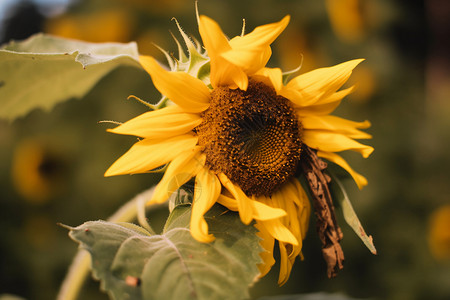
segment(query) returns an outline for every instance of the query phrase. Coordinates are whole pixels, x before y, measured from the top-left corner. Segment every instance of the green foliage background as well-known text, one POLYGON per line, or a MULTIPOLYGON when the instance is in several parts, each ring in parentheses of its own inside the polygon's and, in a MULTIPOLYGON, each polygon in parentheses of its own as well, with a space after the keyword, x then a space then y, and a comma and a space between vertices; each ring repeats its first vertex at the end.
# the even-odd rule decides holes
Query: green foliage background
MULTIPOLYGON (((297 261, 290 279, 281 289, 276 284, 277 266, 250 290, 254 299, 264 296, 294 293, 341 292, 356 298, 403 299, 445 299, 450 296, 450 265, 448 260, 437 260, 431 254, 428 245, 428 218, 434 210, 449 202, 448 150, 450 105, 425 85, 432 58, 425 55, 432 48, 426 44, 431 20, 425 18, 425 1, 361 1, 365 32, 360 39, 351 41, 340 38, 333 30, 323 1, 265 0, 231 1, 212 0, 199 2, 199 11, 218 21, 225 32, 232 36, 240 33, 243 17, 249 30, 258 25, 278 20, 288 13, 293 19, 284 34, 274 44, 274 54, 270 65, 281 65, 285 69, 295 68, 301 61, 300 53, 304 55, 304 70, 331 65, 355 58, 367 58, 362 66, 370 70, 375 87, 364 95, 361 91, 349 96, 335 114, 360 121, 368 119, 373 123, 369 131, 374 137, 369 143, 377 149, 367 161, 353 154, 346 157, 354 167, 368 178, 370 184, 360 192, 351 181, 346 184, 353 205, 367 232, 372 235, 379 254, 373 257, 341 218, 345 237, 342 244, 346 257, 345 268, 336 279, 327 279, 318 241, 314 231, 314 217, 304 245, 305 261, 297 261), (296 60, 292 59, 291 49, 301 49, 296 60)), ((127 200, 157 182, 160 175, 154 174, 104 178, 103 173, 112 162, 131 146, 135 139, 131 137, 111 135, 104 130, 112 125, 96 123, 101 120, 125 121, 147 110, 137 102, 124 100, 131 94, 155 102, 159 96, 145 73, 133 67, 120 67, 102 79, 81 101, 73 100, 56 105, 51 112, 36 110, 12 122, 0 119, 0 227, 2 231, 0 246, 0 293, 14 294, 30 299, 53 299, 76 250, 76 244, 68 238, 66 229, 55 226, 57 222, 75 226, 89 220, 105 219, 127 200), (18 150, 27 140, 38 144, 46 154, 48 168, 38 169, 31 164, 27 174, 44 174, 50 187, 55 184, 54 193, 42 198, 26 196, 14 183, 12 172, 18 150)), ((186 31, 198 37, 193 0, 149 1, 141 7, 138 1, 115 1, 97 0, 77 2, 65 13, 69 16, 91 16, 112 8, 126 11, 134 25, 128 27, 127 41, 137 40, 141 51, 163 59, 157 48, 148 48, 141 38, 146 37, 165 49, 175 52, 176 48, 168 31, 177 32, 175 24, 169 20, 175 16, 186 31)), ((87 284, 80 299, 107 299, 106 295, 98 292, 99 282, 92 281, 87 284)), ((152 212, 151 221, 158 229, 166 216, 165 209, 152 212)), ((99 24, 97 29, 100 36, 108 30, 99 24)), ((36 30, 51 31, 49 23, 36 30)), ((355 71, 352 81, 357 83, 360 79, 355 71)))

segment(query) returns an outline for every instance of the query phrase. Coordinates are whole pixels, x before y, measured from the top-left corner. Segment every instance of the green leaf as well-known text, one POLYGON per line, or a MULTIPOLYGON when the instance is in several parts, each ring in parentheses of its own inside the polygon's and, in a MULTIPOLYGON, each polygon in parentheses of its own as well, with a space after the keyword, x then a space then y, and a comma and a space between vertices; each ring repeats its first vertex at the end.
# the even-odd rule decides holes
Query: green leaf
POLYGON ((257 264, 262 262, 259 254, 262 250, 254 227, 243 225, 236 213, 228 211, 220 205, 215 205, 205 216, 211 232, 217 237, 214 242, 207 244, 198 242, 192 238, 189 229, 191 206, 186 204, 176 206, 169 217, 162 234, 151 236, 141 228, 101 221, 92 221, 71 229, 69 235, 92 254, 92 265, 94 277, 101 280, 101 287, 108 292, 113 299, 248 299, 248 288, 256 279, 259 274, 257 264))
POLYGON ((12 42, 0 48, 0 104, 2 108, 0 112, 0 118, 11 120, 24 115, 33 109, 38 108, 49 110, 57 103, 71 98, 80 98, 88 92, 101 78, 120 65, 139 67, 138 58, 139 54, 135 43, 122 44, 118 43, 90 43, 60 38, 41 34, 37 34, 24 41, 18 42, 12 42))
POLYGON ((332 177, 330 187, 333 195, 333 199, 338 201, 338 203, 342 210, 344 218, 347 223, 355 232, 360 238, 368 249, 374 254, 378 254, 373 242, 372 236, 367 235, 363 227, 356 214, 345 190, 341 182, 337 177, 330 173, 332 177))

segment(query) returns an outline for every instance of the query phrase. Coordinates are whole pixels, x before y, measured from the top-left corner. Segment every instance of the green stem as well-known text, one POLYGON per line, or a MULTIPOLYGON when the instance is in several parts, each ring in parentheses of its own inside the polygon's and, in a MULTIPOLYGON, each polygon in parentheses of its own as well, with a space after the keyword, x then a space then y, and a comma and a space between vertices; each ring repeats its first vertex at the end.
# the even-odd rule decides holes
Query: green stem
MULTIPOLYGON (((91 261, 89 253, 85 249, 80 249, 75 257, 63 282, 57 297, 57 300, 76 300, 84 282, 90 272, 91 261)), ((141 193, 125 204, 107 220, 111 222, 129 222, 135 219, 139 216, 139 220, 142 226, 145 227, 153 236, 154 232, 148 223, 145 219, 145 204, 151 197, 154 191, 154 187, 153 187, 141 193)))

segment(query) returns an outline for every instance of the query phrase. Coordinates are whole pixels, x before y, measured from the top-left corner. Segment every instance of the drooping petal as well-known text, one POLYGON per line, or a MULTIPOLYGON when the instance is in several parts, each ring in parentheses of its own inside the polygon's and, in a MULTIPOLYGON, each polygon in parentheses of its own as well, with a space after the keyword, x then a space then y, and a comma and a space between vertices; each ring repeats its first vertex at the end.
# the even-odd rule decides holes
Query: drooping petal
POLYGON ((320 101, 321 104, 317 104, 305 107, 301 107, 297 106, 296 108, 296 112, 298 116, 319 115, 326 115, 332 113, 339 105, 344 97, 351 93, 354 89, 354 86, 337 92, 326 98, 320 101))
POLYGON ((248 78, 244 71, 239 67, 231 63, 221 56, 221 54, 232 49, 228 41, 217 22, 203 15, 199 17, 199 31, 206 49, 210 58, 210 66, 211 68, 210 79, 212 87, 224 86, 228 86, 231 88, 239 88, 246 91, 248 84, 248 78))
POLYGON ((199 79, 195 78, 184 72, 170 72, 161 67, 155 59, 149 56, 140 56, 140 62, 143 67, 150 75, 155 86, 160 92, 182 108, 186 112, 197 113, 205 110, 209 107, 210 97, 210 92, 206 85, 199 79))
POLYGON ((348 150, 359 152, 365 159, 374 151, 373 147, 362 144, 344 135, 339 133, 335 133, 319 130, 305 130, 303 134, 303 140, 305 144, 314 149, 327 152, 338 152, 348 150))
POLYGON ((259 264, 258 267, 260 271, 260 277, 265 276, 270 270, 275 263, 275 260, 273 256, 273 251, 275 240, 260 222, 256 222, 255 227, 258 231, 257 236, 261 238, 260 244, 265 251, 261 252, 260 255, 264 263, 259 264))
POLYGON ((361 189, 368 184, 368 182, 366 178, 352 169, 348 163, 340 156, 337 154, 332 152, 318 151, 317 154, 318 156, 326 159, 332 162, 337 164, 347 171, 352 177, 357 185, 359 189, 361 189))
POLYGON ((208 232, 208 226, 204 218, 204 214, 214 205, 221 191, 221 185, 216 175, 210 172, 208 168, 202 168, 196 176, 195 184, 194 199, 192 206, 190 225, 191 233, 195 239, 201 242, 208 243, 214 240, 214 236, 208 232))
POLYGON ((184 151, 194 148, 198 141, 198 137, 190 134, 186 134, 167 139, 155 140, 144 139, 134 144, 127 152, 111 165, 109 169, 105 172, 105 176, 128 174, 144 173, 161 166, 171 161, 177 157, 184 151))
POLYGON ((299 201, 299 196, 296 189, 295 185, 291 181, 296 179, 293 179, 287 182, 286 182, 282 189, 281 189, 272 196, 272 200, 275 206, 281 208, 287 212, 287 216, 282 219, 284 223, 297 239, 299 242, 300 250, 303 238, 301 234, 300 224, 297 215, 298 211, 297 204, 299 201))
MULTIPOLYGON (((283 209, 271 207, 263 203, 254 200, 250 200, 251 205, 253 210, 253 218, 256 220, 261 220, 261 221, 279 218, 286 216, 286 213, 283 209)), ((236 199, 228 197, 222 194, 218 198, 217 202, 224 206, 233 211, 239 211, 238 204, 236 199)))
POLYGON ((168 166, 161 181, 159 182, 151 199, 147 205, 165 202, 170 197, 172 193, 176 191, 184 184, 197 174, 204 166, 205 162, 205 155, 200 153, 200 147, 196 147, 182 153, 173 160, 168 166))
POLYGON ((298 245, 298 241, 296 238, 286 226, 278 219, 272 219, 274 220, 260 221, 260 222, 265 229, 269 232, 271 236, 280 241, 288 243, 294 245, 298 245))
POLYGON ((345 119, 338 117, 329 115, 323 116, 316 116, 310 115, 308 116, 300 117, 301 124, 302 124, 304 129, 312 129, 329 131, 343 134, 350 138, 357 139, 366 139, 371 138, 371 135, 357 129, 364 129, 370 127, 371 125, 369 121, 360 122, 356 122, 345 119))
POLYGON ((289 278, 293 265, 293 263, 288 257, 286 244, 282 242, 279 243, 280 257, 280 270, 279 274, 278 283, 281 286, 285 284, 289 278))
POLYGON ((307 195, 299 181, 297 179, 293 179, 292 182, 295 185, 297 192, 298 197, 294 198, 294 202, 295 201, 298 208, 298 213, 301 231, 301 235, 304 239, 305 238, 309 225, 309 221, 311 213, 311 204, 307 195))
POLYGON ((186 113, 183 109, 176 105, 172 105, 161 109, 144 113, 112 129, 108 129, 107 131, 118 134, 133 135, 150 139, 160 139, 180 135, 187 133, 200 124, 202 120, 198 114, 186 113))
POLYGON ((281 90, 283 85, 282 78, 282 72, 280 68, 262 68, 253 75, 252 78, 274 88, 277 93, 281 90))
POLYGON ((229 43, 231 49, 222 53, 221 56, 233 64, 240 67, 249 75, 254 73, 266 65, 271 55, 270 44, 281 34, 288 24, 291 16, 287 16, 278 22, 257 27, 250 33, 243 36, 237 36, 230 40, 229 43))
POLYGON ((356 59, 331 67, 317 69, 293 78, 287 85, 283 87, 279 94, 289 99, 296 105, 302 107, 321 104, 326 99, 338 90, 349 78, 353 69, 364 59, 356 59))
POLYGON ((241 221, 245 224, 249 224, 252 220, 254 216, 253 208, 251 204, 251 199, 247 197, 240 187, 232 183, 225 174, 221 173, 218 176, 222 184, 233 196, 237 200, 238 208, 239 213, 241 221))

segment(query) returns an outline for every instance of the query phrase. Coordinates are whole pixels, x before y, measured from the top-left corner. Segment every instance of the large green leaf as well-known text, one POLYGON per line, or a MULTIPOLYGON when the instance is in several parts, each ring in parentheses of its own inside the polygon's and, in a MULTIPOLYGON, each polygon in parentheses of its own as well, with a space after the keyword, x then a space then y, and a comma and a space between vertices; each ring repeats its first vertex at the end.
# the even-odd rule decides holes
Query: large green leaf
POLYGON ((69 235, 92 254, 93 275, 101 281, 102 288, 108 292, 113 299, 241 299, 248 298, 248 288, 256 279, 259 273, 257 266, 261 261, 259 254, 262 250, 254 227, 243 225, 237 214, 226 210, 221 205, 216 205, 205 215, 211 231, 217 239, 213 242, 208 244, 198 242, 192 238, 189 229, 191 205, 179 205, 172 211, 162 234, 150 236, 144 229, 131 224, 119 224, 101 221, 92 221, 71 229, 69 235))
POLYGON ((36 108, 50 109, 57 103, 72 98, 79 98, 86 94, 101 78, 120 65, 127 65, 139 67, 137 47, 135 43, 122 44, 118 43, 90 43, 60 38, 42 34, 38 34, 22 42, 12 42, 0 48, 0 118, 11 120, 23 115, 36 108))

